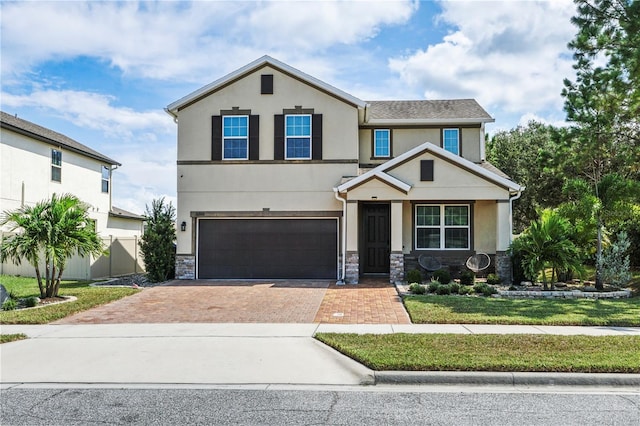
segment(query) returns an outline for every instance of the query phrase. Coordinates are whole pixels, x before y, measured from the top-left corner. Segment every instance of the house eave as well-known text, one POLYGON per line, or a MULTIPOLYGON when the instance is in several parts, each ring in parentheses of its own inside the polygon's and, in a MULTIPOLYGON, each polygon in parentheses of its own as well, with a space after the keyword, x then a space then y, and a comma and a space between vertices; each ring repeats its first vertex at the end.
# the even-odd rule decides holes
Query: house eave
POLYGON ((265 66, 270 66, 283 72, 291 75, 311 85, 361 109, 364 109, 366 103, 362 100, 318 79, 269 56, 266 55, 228 74, 168 105, 164 110, 176 118, 178 111, 187 106, 248 74, 265 66))
POLYGON ((421 118, 419 119, 370 119, 367 121, 363 122, 363 124, 371 125, 390 126, 417 125, 441 125, 478 124, 476 125, 495 122, 495 119, 491 118, 449 118, 445 119, 439 118, 421 118))

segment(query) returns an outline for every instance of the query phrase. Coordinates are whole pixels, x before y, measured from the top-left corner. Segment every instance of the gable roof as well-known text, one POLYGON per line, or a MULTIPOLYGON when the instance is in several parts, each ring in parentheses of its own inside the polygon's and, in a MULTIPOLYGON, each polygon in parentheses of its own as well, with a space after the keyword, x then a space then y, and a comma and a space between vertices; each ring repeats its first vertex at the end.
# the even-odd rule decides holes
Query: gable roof
POLYGON ((0 126, 13 131, 49 144, 53 146, 64 148, 77 153, 100 161, 108 164, 120 166, 121 164, 114 160, 62 134, 9 114, 0 110, 0 126))
POLYGON ((473 99, 453 99, 449 100, 414 100, 368 101, 368 117, 367 122, 372 124, 405 122, 410 123, 444 123, 448 122, 463 123, 467 122, 484 123, 496 121, 473 99))
POLYGON ((228 74, 172 103, 165 108, 164 110, 175 117, 177 112, 181 109, 244 77, 249 74, 266 66, 269 66, 279 71, 346 102, 360 108, 364 108, 366 103, 358 98, 290 66, 267 55, 266 55, 228 74))
POLYGON ((390 186, 398 188, 398 181, 405 185, 400 187, 406 194, 412 186, 395 178, 386 173, 390 170, 427 152, 433 155, 460 167, 495 184, 503 187, 507 189, 511 192, 516 192, 524 190, 525 188, 489 169, 476 164, 457 155, 451 153, 429 142, 426 142, 368 171, 357 177, 339 185, 335 188, 339 192, 344 193, 374 178, 387 182, 390 186), (394 180, 387 179, 387 177, 394 180))

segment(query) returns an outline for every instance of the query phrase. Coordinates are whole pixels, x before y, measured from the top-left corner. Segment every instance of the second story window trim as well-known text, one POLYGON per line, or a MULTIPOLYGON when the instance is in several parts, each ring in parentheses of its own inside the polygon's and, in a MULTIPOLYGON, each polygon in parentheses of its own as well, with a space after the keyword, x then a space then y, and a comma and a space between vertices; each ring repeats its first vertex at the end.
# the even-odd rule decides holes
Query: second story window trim
POLYGON ((55 182, 61 182, 62 166, 62 151, 55 149, 51 149, 51 180, 55 182))
POLYGON ((442 132, 442 148, 456 155, 461 155, 460 132, 460 128, 444 128, 442 132))
POLYGON ((247 160, 249 148, 249 115, 229 115, 221 117, 223 121, 222 126, 223 160, 247 160))
POLYGON ((312 159, 312 114, 293 114, 291 115, 285 115, 285 159, 312 159))
POLYGON ((390 129, 374 129, 372 134, 373 140, 372 154, 374 159, 381 158, 391 158, 392 154, 392 133, 390 129))

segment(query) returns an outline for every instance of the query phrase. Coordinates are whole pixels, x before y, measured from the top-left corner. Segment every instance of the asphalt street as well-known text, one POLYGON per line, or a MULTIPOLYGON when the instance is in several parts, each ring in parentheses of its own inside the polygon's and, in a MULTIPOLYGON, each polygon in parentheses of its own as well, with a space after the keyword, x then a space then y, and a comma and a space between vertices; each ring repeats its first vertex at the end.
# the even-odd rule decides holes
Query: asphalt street
POLYGON ((550 392, 485 390, 449 388, 445 391, 427 387, 386 387, 280 388, 276 387, 160 388, 91 388, 18 386, 3 389, 0 423, 4 425, 189 425, 201 424, 222 425, 426 425, 564 425, 622 425, 637 426, 640 422, 640 393, 602 393, 590 391, 550 392))

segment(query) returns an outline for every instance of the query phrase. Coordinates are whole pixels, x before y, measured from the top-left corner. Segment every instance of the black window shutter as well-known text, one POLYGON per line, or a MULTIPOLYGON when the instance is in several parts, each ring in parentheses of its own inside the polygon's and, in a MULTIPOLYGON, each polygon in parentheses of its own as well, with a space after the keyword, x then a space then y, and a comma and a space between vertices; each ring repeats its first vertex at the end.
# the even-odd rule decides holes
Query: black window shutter
POLYGON ((434 179, 434 160, 421 160, 420 163, 420 172, 421 176, 420 180, 423 181, 433 181, 434 179))
POLYGON ((213 115, 212 118, 212 138, 211 159, 214 161, 218 160, 222 160, 222 116, 218 115, 217 116, 213 115))
POLYGON ((265 74, 261 75, 261 94, 273 94, 273 75, 271 74, 265 74))
POLYGON ((259 115, 249 115, 249 147, 248 160, 259 160, 259 115))
POLYGON ((284 118, 284 114, 278 114, 274 116, 274 160, 284 160, 284 152, 285 138, 284 131, 285 133, 284 118))
POLYGON ((312 114, 312 160, 322 160, 322 114, 312 114))

